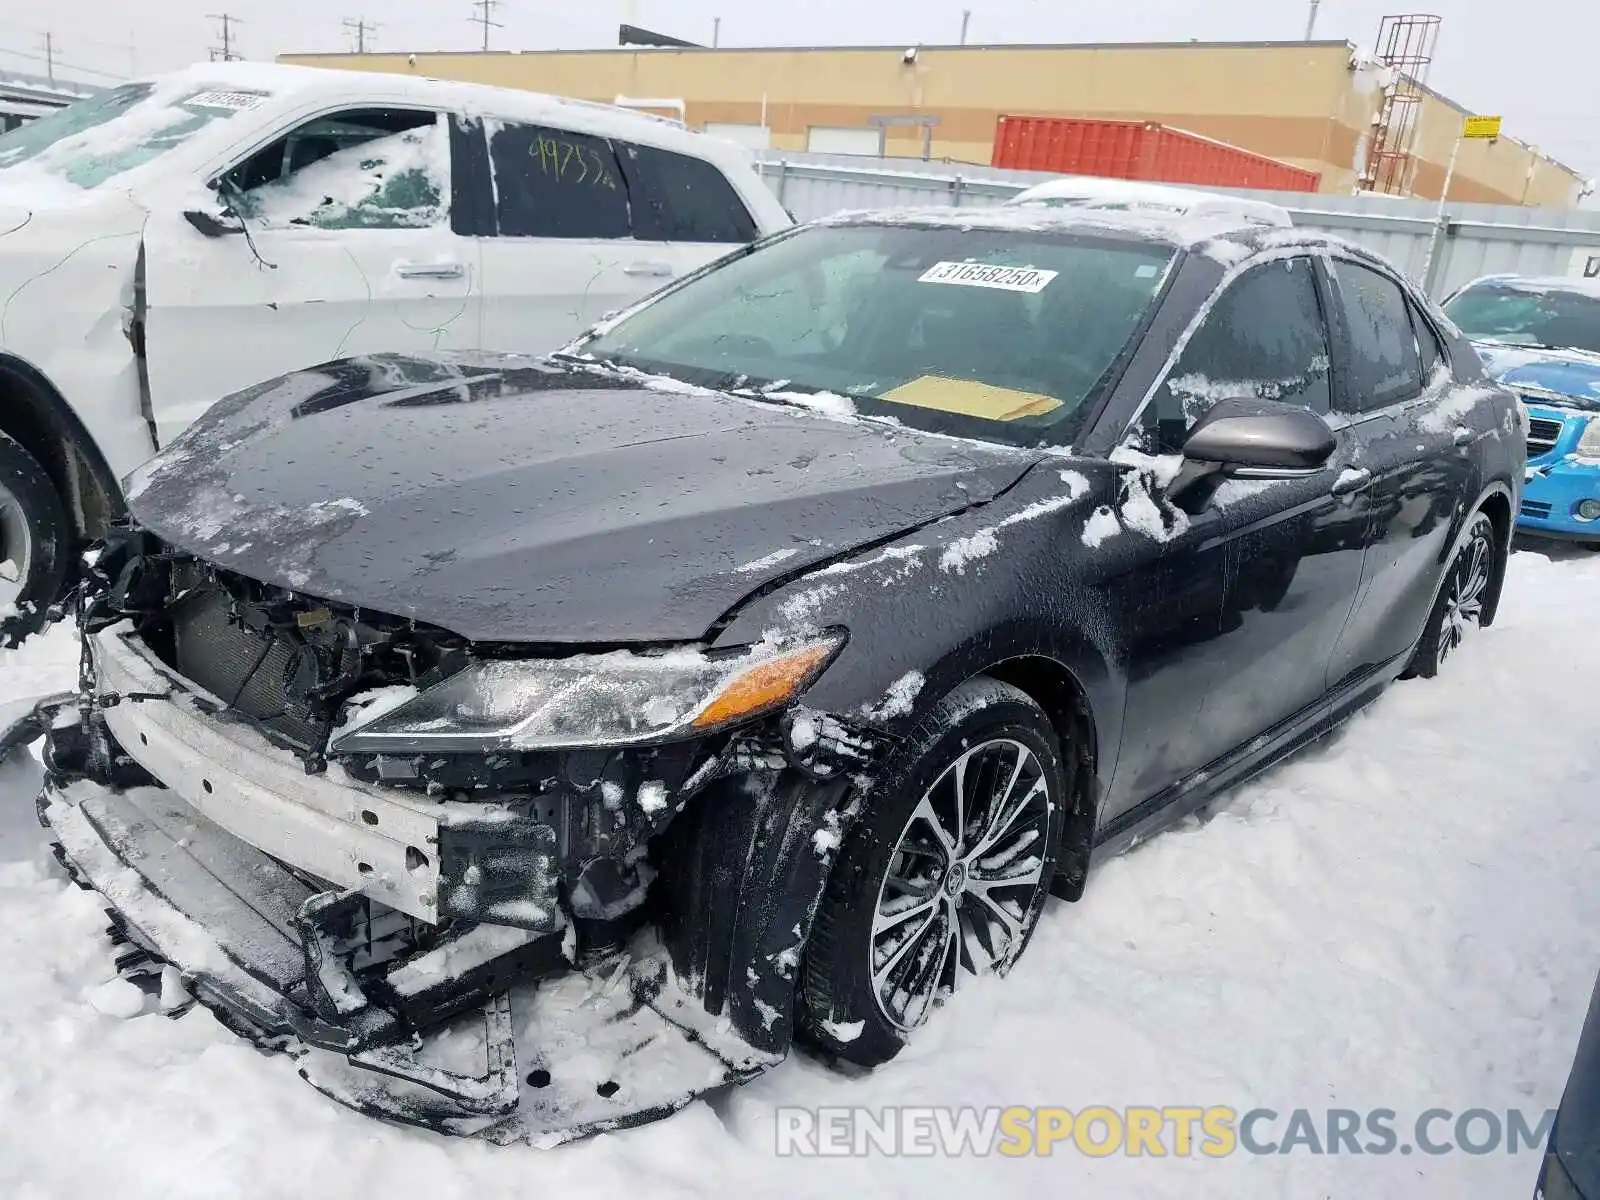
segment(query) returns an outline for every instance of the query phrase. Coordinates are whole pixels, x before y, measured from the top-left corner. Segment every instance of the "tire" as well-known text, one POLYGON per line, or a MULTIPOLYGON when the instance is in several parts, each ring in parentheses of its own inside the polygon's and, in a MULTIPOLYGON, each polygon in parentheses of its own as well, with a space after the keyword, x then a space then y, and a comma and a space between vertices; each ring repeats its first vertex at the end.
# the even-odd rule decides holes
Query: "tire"
POLYGON ((12 646, 44 625, 48 607, 56 602, 67 572, 71 528, 62 502, 47 474, 20 444, 0 431, 0 646, 12 646))
POLYGON ((823 1053, 860 1067, 876 1067, 897 1055, 909 1035, 963 980, 981 971, 1005 974, 1024 952, 1044 906, 1059 853, 1067 792, 1060 748, 1049 718, 1032 698, 1013 685, 978 676, 948 694, 896 752, 842 850, 820 904, 802 966, 799 1029, 823 1053), (960 772, 966 801, 964 820, 953 820, 955 775, 960 772), (997 836, 989 803, 1010 798, 997 836), (984 849, 1013 854, 1008 862, 981 867, 984 849), (1007 867, 1019 882, 999 890, 993 876, 1007 867), (972 918, 987 905, 988 919, 978 925, 972 918), (902 909, 882 914, 880 907, 898 901, 902 909), (873 963, 886 964, 876 982, 873 963))
POLYGON ((1497 537, 1493 522, 1485 512, 1477 511, 1470 520, 1465 538, 1450 564, 1413 659, 1406 672, 1406 677, 1434 678, 1445 660, 1459 647, 1464 636, 1481 623, 1484 603, 1494 588, 1494 576, 1500 557, 1497 537))

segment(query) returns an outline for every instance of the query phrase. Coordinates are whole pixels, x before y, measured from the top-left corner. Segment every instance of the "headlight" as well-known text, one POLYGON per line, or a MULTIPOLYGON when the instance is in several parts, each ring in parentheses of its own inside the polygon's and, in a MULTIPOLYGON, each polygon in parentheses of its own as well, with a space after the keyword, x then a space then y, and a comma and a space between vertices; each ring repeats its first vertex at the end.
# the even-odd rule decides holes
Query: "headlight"
POLYGON ((1590 418, 1574 452, 1578 458, 1588 461, 1600 461, 1600 416, 1595 416, 1590 418))
POLYGON ((844 643, 841 634, 786 647, 759 646, 723 656, 687 650, 652 654, 626 651, 561 659, 481 660, 423 692, 372 704, 331 740, 330 753, 396 753, 522 751, 639 744, 713 732, 780 709, 812 682, 844 643))

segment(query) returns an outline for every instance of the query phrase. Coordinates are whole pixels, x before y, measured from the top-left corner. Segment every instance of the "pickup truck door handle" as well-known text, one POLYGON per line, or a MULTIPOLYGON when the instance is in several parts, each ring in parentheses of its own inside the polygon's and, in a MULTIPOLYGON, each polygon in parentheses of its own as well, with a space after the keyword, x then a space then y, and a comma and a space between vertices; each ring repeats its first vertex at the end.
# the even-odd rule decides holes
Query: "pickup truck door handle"
POLYGON ((1370 470, 1346 468, 1333 483, 1331 490, 1333 495, 1340 496, 1351 494, 1366 486, 1371 480, 1372 476, 1370 470))
POLYGON ((432 263, 400 262, 395 265, 395 271, 399 277, 409 279, 438 279, 445 280, 462 278, 466 272, 463 264, 456 262, 438 262, 432 263))
POLYGON ((674 273, 671 264, 664 262, 647 262, 633 262, 624 267, 624 272, 631 276, 668 277, 674 273))
POLYGON ((1458 427, 1453 434, 1453 441, 1455 446, 1460 447, 1464 447, 1470 445, 1475 439, 1475 435, 1472 430, 1464 427, 1458 427))

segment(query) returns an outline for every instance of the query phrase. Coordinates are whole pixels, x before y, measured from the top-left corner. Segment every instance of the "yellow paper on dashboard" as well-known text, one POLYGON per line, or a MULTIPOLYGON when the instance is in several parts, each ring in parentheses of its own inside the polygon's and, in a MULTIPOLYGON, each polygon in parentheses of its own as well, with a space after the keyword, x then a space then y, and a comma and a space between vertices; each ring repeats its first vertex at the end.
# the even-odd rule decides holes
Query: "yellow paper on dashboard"
POLYGON ((1007 421, 1044 414, 1062 406, 1062 402, 1051 396, 1001 387, 983 382, 925 375, 882 394, 884 400, 971 417, 1007 421))

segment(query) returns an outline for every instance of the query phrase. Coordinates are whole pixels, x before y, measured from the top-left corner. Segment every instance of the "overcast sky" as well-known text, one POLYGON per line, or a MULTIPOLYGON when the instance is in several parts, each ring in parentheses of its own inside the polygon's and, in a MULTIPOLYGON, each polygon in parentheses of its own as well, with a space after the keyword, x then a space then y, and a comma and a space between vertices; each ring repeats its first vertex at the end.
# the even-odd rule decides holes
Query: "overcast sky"
MULTIPOLYGON (((1292 40, 1303 36, 1309 0, 1125 0, 1119 3, 1062 3, 1058 0, 661 0, 591 0, 583 4, 532 0, 497 0, 490 45, 501 50, 613 46, 619 20, 709 43, 719 14, 722 45, 932 43, 957 41, 963 7, 972 9, 970 41, 1292 40)), ((219 22, 205 15, 227 10, 237 17, 237 48, 247 58, 269 60, 282 51, 348 49, 352 38, 340 21, 362 17, 378 26, 369 45, 391 50, 470 49, 481 43, 470 0, 5 0, 0 18, 0 66, 43 73, 44 34, 51 32, 64 70, 95 82, 173 67, 203 58, 219 41, 219 22)), ((1593 80, 1600 47, 1600 4, 1593 0, 1432 0, 1426 8, 1444 17, 1430 84, 1471 109, 1507 117, 1506 132, 1536 145, 1589 175, 1600 175, 1600 95, 1593 80)), ((1321 0, 1316 36, 1372 44, 1382 14, 1405 9, 1393 0, 1321 0)))

